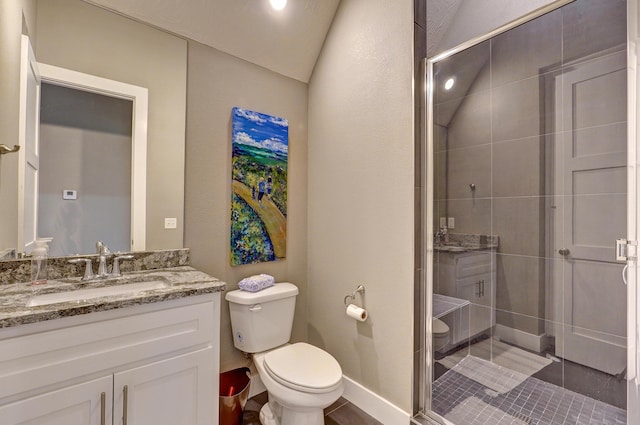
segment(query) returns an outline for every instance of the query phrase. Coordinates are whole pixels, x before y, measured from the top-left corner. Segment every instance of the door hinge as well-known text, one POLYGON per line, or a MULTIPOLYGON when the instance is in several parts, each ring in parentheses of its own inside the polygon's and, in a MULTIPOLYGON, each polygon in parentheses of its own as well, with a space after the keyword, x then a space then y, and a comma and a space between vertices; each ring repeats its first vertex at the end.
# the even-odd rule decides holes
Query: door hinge
POLYGON ((635 261, 637 258, 637 251, 638 241, 633 240, 621 239, 616 239, 616 261, 635 261))

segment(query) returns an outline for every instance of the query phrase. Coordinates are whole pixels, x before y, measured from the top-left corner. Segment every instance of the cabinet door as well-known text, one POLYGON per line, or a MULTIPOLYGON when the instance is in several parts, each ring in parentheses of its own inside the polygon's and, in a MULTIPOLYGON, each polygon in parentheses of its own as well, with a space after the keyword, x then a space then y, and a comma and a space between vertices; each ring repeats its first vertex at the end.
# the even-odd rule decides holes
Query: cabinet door
POLYGON ((211 347, 118 373, 114 375, 114 425, 209 425, 217 423, 218 417, 217 402, 217 389, 218 377, 214 376, 214 353, 211 347))
POLYGON ((109 376, 80 384, 67 387, 0 407, 0 424, 5 425, 104 425, 111 424, 112 376, 109 376))
POLYGON ((492 327, 494 323, 493 296, 493 286, 491 273, 486 273, 458 280, 456 284, 459 298, 465 299, 469 300, 471 304, 467 307, 469 310, 469 321, 467 327, 461 331, 467 338, 471 337, 492 327))

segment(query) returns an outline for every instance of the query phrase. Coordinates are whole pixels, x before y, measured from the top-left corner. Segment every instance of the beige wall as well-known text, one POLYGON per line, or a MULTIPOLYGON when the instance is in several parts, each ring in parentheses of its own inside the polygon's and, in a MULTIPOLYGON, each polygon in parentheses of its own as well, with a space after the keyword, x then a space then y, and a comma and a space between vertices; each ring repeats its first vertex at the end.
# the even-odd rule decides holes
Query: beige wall
MULTIPOLYGON (((20 69, 21 35, 25 34, 35 39, 35 0, 5 0, 0 3, 0 76, 0 140, 0 144, 5 144, 11 147, 19 143, 18 136, 20 69)), ((18 154, 0 155, 0 215, 3 223, 17 223, 18 217, 18 154)), ((15 247, 17 239, 17 225, 0 225, 0 251, 6 248, 15 247)))
POLYGON ((183 246, 184 152, 186 89, 187 44, 185 40, 77 0, 46 0, 38 2, 37 30, 40 35, 35 46, 37 59, 41 62, 148 88, 149 92, 149 106, 147 168, 147 249, 177 248, 183 246), (176 217, 178 221, 177 229, 164 229, 164 217, 176 217))
POLYGON ((344 374, 405 410, 410 412, 413 354, 413 306, 414 258, 413 252, 414 168, 414 138, 412 84, 413 66, 413 1, 407 0, 390 2, 383 0, 346 0, 341 3, 310 82, 309 93, 309 207, 308 242, 309 342, 328 350, 341 364, 344 374), (364 305, 370 312, 370 319, 362 324, 346 317, 343 297, 354 290, 359 283, 365 285, 364 305))
MULTIPOLYGON (((237 289, 237 282, 244 277, 259 273, 269 273, 279 281, 290 281, 299 287, 294 323, 293 340, 306 340, 307 258, 307 84, 285 77, 198 43, 189 42, 188 103, 186 161, 185 224, 185 245, 191 249, 191 265, 226 282, 229 290, 237 289), (289 119, 288 201, 287 232, 287 258, 282 261, 232 267, 230 263, 230 254, 231 154, 231 111, 234 105, 289 119)), ((225 371, 248 363, 233 346, 227 302, 223 301, 221 319, 221 369, 225 371)))

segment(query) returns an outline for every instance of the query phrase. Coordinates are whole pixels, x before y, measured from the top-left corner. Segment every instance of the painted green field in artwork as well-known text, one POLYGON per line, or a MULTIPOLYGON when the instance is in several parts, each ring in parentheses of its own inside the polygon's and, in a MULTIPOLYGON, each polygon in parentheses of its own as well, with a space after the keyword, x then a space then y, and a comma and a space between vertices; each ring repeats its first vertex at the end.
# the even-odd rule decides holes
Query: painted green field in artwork
POLYGON ((232 179, 239 181, 249 187, 257 190, 260 177, 265 179, 272 178, 272 192, 270 196, 271 200, 277 205, 282 214, 286 216, 287 212, 286 208, 287 202, 287 160, 269 154, 262 149, 242 146, 235 148, 232 163, 232 179))

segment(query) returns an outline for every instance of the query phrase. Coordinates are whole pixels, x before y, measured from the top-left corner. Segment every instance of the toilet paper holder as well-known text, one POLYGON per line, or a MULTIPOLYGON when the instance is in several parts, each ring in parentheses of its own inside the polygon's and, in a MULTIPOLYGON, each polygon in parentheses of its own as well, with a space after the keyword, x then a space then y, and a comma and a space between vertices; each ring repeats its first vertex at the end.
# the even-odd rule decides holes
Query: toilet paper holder
POLYGON ((344 304, 347 305, 349 299, 353 301, 355 301, 356 295, 358 293, 364 294, 366 288, 362 285, 358 285, 357 287, 350 295, 346 295, 344 298, 344 304))

